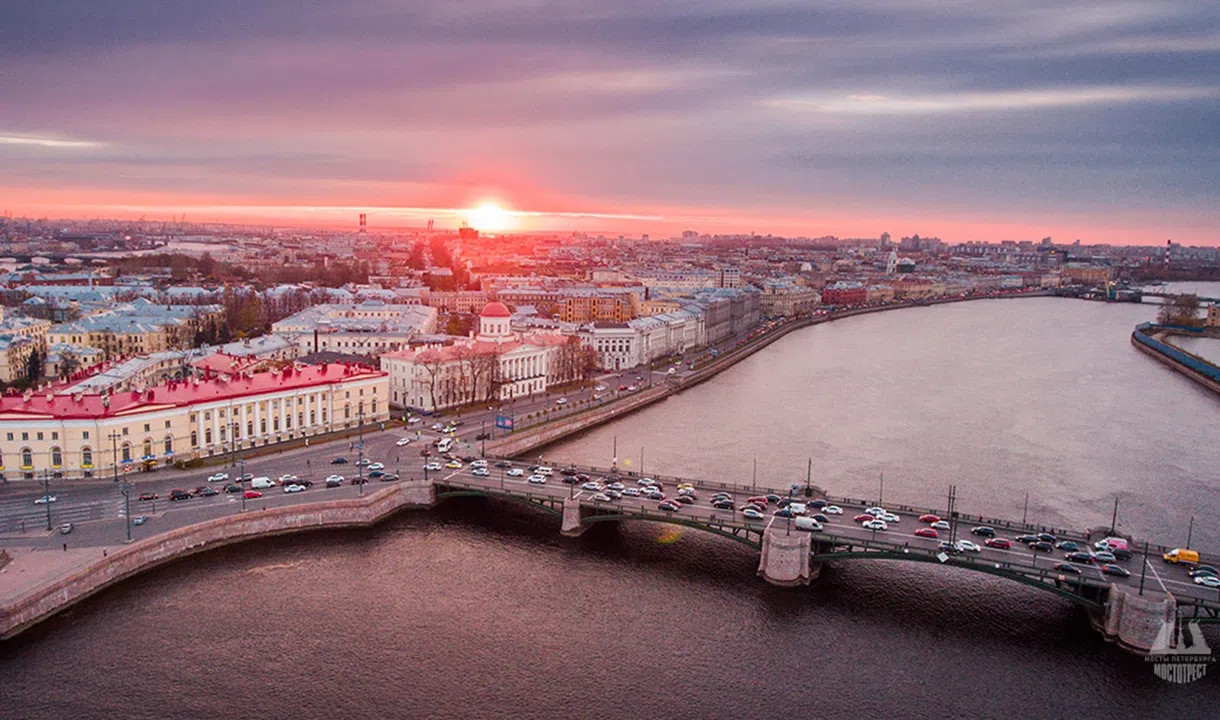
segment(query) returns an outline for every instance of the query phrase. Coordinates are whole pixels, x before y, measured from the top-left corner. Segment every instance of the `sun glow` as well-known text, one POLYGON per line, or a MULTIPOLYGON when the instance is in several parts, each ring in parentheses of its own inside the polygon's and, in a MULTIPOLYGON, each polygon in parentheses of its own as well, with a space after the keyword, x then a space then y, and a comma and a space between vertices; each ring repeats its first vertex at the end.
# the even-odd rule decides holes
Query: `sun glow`
POLYGON ((511 213, 494 202, 489 202, 482 203, 466 212, 466 220, 475 229, 486 232, 498 232, 511 229, 515 224, 515 219, 511 213))

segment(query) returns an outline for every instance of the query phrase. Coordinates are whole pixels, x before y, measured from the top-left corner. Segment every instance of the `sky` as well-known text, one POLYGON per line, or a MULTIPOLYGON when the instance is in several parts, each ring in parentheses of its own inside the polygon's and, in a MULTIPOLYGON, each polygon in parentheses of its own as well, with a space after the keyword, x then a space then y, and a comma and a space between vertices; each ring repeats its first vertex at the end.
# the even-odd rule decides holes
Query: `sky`
POLYGON ((702 232, 854 237, 935 235, 951 241, 1054 238, 1063 242, 1220 244, 1220 1, 856 0, 852 2, 713 0, 462 0, 455 2, 276 0, 52 0, 0 3, 0 211, 31 217, 118 217, 343 225, 367 211, 372 229, 436 221, 454 227, 469 208, 493 202, 508 210, 513 228, 672 234, 688 228, 702 232))

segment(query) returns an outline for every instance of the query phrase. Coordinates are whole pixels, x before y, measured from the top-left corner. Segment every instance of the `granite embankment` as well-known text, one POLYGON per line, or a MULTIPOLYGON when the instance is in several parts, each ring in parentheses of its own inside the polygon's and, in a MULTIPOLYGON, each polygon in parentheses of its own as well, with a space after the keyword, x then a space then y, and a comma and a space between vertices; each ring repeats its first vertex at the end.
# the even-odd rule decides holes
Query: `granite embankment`
MULTIPOLYGON (((0 611, 0 638, 8 638, 111 585, 150 569, 195 553, 230 544, 270 536, 314 530, 369 527, 381 522, 399 510, 410 507, 428 507, 434 502, 431 484, 404 482, 357 499, 338 500, 253 511, 203 522, 169 531, 129 545, 106 548, 102 555, 66 573, 55 575, 26 587, 16 577, 17 589, 4 598, 0 611)), ((31 555, 51 554, 58 555, 58 551, 42 551, 31 555)), ((14 561, 5 571, 14 571, 14 561)))
POLYGON ((1136 348, 1175 371, 1187 377, 1215 393, 1220 394, 1220 368, 1205 359, 1190 353, 1169 343, 1168 338, 1174 335, 1189 336, 1199 336, 1202 331, 1196 328, 1183 328, 1144 323, 1136 327, 1131 336, 1131 342, 1136 348))
MULTIPOLYGON (((741 346, 716 358, 691 373, 670 378, 664 385, 655 386, 607 404, 553 421, 525 429, 486 443, 486 455, 501 457, 519 457, 572 435, 621 417, 709 379, 798 329, 855 316, 900 309, 981 299, 996 299, 989 297, 967 297, 963 298, 949 298, 840 310, 817 316, 805 315, 779 326, 741 346)), ((1045 297, 1054 295, 1046 290, 999 297, 1045 297)))

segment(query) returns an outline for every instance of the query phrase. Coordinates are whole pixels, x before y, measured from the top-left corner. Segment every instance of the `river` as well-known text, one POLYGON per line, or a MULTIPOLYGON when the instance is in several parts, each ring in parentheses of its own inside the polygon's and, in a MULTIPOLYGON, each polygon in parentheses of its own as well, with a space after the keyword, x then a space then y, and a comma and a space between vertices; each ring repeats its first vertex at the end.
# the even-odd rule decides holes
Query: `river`
MULTIPOLYGON (((737 717, 1214 717, 1220 670, 1189 686, 1156 679, 1149 665, 1104 643, 1075 606, 1042 591, 965 571, 902 563, 840 563, 805 590, 773 589, 755 578, 757 555, 748 548, 691 530, 642 524, 600 525, 576 541, 560 538, 556 521, 517 505, 472 499, 397 518, 375 532, 326 533, 247 544, 188 559, 113 588, 0 647, 0 716, 17 718, 370 717, 500 718, 737 717)), ((1133 325, 1155 316, 1155 307, 1041 298, 974 302, 873 314, 800 330, 703 385, 622 420, 544 450, 547 460, 609 463, 616 436, 620 462, 650 470, 750 482, 756 456, 759 479, 803 482, 810 457, 814 482, 837 494, 877 495, 883 471, 885 500, 936 504, 955 483, 963 511, 1020 517, 1027 492, 1030 517, 1071 526, 1108 524, 1118 497, 1120 529, 1167 543, 1184 543, 1189 516, 1196 516, 1194 545, 1219 550, 1220 399, 1130 347, 1133 325)))

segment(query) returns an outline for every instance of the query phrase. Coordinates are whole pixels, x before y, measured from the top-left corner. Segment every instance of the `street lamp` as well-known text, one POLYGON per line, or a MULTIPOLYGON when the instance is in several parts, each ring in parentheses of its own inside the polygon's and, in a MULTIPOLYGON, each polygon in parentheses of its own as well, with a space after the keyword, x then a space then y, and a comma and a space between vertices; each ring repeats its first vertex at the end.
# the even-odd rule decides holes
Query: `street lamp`
POLYGON ((48 532, 52 529, 51 516, 51 505, 49 491, 49 471, 44 468, 44 494, 43 498, 46 509, 47 527, 48 532))
POLYGON ((363 496, 364 486, 364 479, 363 450, 364 446, 363 441, 363 433, 364 415, 363 406, 361 403, 358 420, 359 424, 358 429, 358 452, 359 458, 358 463, 359 485, 359 495, 363 496))

